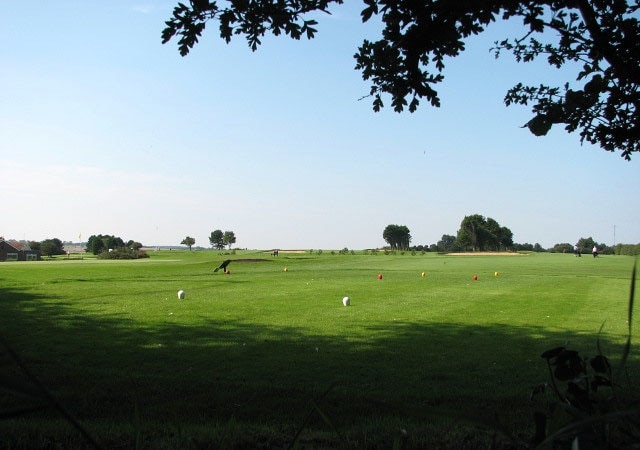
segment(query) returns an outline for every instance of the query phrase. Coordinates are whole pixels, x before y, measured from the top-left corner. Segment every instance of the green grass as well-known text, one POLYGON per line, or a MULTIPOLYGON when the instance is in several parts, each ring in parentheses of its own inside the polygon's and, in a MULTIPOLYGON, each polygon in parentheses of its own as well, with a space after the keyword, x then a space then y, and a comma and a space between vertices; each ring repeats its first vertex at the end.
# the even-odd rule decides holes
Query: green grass
MULTIPOLYGON (((597 339, 615 364, 628 335, 627 313, 632 257, 575 258, 571 255, 547 254, 496 256, 284 254, 274 258, 267 253, 237 252, 228 275, 211 271, 225 257, 216 252, 151 251, 151 259, 133 261, 65 260, 0 264, 0 334, 56 399, 105 447, 152 448, 288 447, 300 429, 297 445, 310 448, 391 448, 401 429, 408 431, 403 445, 415 448, 484 447, 492 438, 473 426, 495 416, 513 433, 525 438, 533 432, 530 388, 549 379, 542 351, 565 343, 585 354, 595 354, 597 339), (342 307, 341 297, 350 296, 352 307, 342 307), (178 301, 176 291, 185 289, 186 300, 178 301)), ((87 441, 53 409, 0 421, 0 448, 83 448, 87 441)), ((31 398, 0 390, 0 409, 29 404, 31 398)), ((6 353, 0 353, 0 375, 24 377, 6 353)), ((638 357, 632 352, 628 365, 638 367, 638 357)))

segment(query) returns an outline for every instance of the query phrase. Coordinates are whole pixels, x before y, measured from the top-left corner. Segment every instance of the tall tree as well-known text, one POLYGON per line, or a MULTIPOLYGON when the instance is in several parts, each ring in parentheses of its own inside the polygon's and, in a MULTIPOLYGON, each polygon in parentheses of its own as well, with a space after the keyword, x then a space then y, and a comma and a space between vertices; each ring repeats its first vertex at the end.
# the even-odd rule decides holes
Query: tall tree
POLYGON ((457 243, 462 247, 470 249, 474 251, 487 251, 504 250, 509 248, 513 245, 512 234, 511 230, 505 227, 501 227, 498 222, 491 218, 486 218, 476 213, 475 215, 467 216, 462 220, 457 236, 457 243))
POLYGON ((510 229, 501 226, 498 222, 491 218, 487 218, 485 224, 487 230, 489 234, 487 245, 488 249, 493 250, 505 250, 513 246, 513 234, 510 229))
POLYGON ((599 243, 595 241, 591 236, 587 238, 580 238, 577 243, 578 247, 582 253, 590 253, 595 245, 600 253, 607 253, 603 251, 608 248, 605 243, 599 243))
POLYGON ((446 234, 442 236, 441 240, 437 242, 436 247, 438 252, 449 252, 454 250, 456 245, 456 237, 451 235, 446 235, 446 234))
POLYGON ((408 250, 410 243, 411 239, 410 231, 407 226, 401 225, 396 225, 392 224, 387 226, 383 231, 383 239, 389 244, 392 249, 397 250, 408 250))
POLYGON ((460 246, 477 251, 484 245, 484 234, 483 230, 484 222, 484 217, 480 215, 474 215, 470 216, 466 216, 461 223, 460 228, 457 234, 457 241, 460 246))
POLYGON ((118 249, 123 247, 127 247, 123 239, 119 237, 117 237, 113 235, 107 235, 102 237, 105 243, 107 249, 114 249, 112 250, 118 249))
MULTIPOLYGON (((34 251, 41 252, 41 242, 35 241, 28 241, 28 244, 30 248, 34 251)), ((0 236, 0 241, 3 240, 4 240, 4 238, 0 236)))
POLYGON ((90 236, 87 243, 86 251, 92 253, 96 255, 102 252, 110 249, 114 250, 119 248, 126 247, 126 245, 122 238, 111 235, 103 235, 99 234, 90 236))
MULTIPOLYGON (((511 52, 518 62, 528 62, 543 56, 552 67, 567 67, 574 72, 573 86, 570 79, 562 86, 529 86, 519 83, 508 91, 504 100, 506 104, 531 105, 533 118, 525 124, 534 135, 545 135, 553 124, 562 124, 568 132, 579 131, 580 140, 595 144, 608 151, 620 151, 623 158, 630 159, 632 153, 640 151, 640 118, 638 110, 640 103, 640 23, 638 17, 640 0, 488 0, 480 1, 440 0, 425 1, 405 0, 363 0, 362 21, 366 22, 376 15, 383 23, 382 36, 378 41, 365 40, 354 56, 363 79, 371 82, 369 93, 375 112, 384 107, 383 98, 390 97, 394 111, 415 111, 423 98, 435 107, 440 106, 440 97, 434 87, 443 80, 446 59, 460 56, 465 49, 465 40, 483 32, 496 20, 520 19, 523 24, 519 35, 495 43, 494 51, 497 58, 504 51, 511 52)), ((341 5, 343 0, 276 0, 223 2, 215 0, 190 0, 176 6, 161 35, 165 44, 177 35, 180 54, 185 56, 198 41, 209 21, 218 21, 220 37, 228 42, 236 35, 244 35, 251 49, 256 50, 265 34, 287 35, 294 39, 315 37, 317 20, 305 18, 312 12, 327 12, 331 4, 341 5)))
POLYGON ((195 239, 189 236, 186 237, 186 238, 181 241, 181 245, 186 245, 189 247, 189 251, 191 251, 192 247, 195 243, 196 242, 195 239))
POLYGON ((58 238, 49 239, 43 240, 40 244, 40 252, 44 255, 50 257, 54 255, 58 255, 65 254, 64 246, 62 241, 58 238))
POLYGON ((210 235, 209 239, 210 245, 214 248, 219 249, 223 249, 225 244, 224 243, 224 235, 222 231, 218 229, 213 231, 210 235))
POLYGON ((143 248, 143 244, 139 242, 133 240, 129 240, 128 242, 127 240, 126 247, 128 248, 137 251, 143 248))
POLYGON ((102 235, 93 235, 88 238, 86 246, 86 251, 96 255, 103 251, 107 248, 102 238, 102 235))
POLYGON ((223 244, 228 246, 230 250, 232 245, 232 244, 236 243, 236 239, 235 235, 233 231, 225 231, 223 235, 223 244))

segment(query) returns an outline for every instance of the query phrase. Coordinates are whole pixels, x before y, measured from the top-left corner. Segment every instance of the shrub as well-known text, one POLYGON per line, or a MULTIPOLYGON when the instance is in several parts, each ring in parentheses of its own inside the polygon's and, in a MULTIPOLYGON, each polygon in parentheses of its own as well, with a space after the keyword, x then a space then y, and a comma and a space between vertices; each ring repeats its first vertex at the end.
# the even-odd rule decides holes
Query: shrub
POLYGON ((614 248, 614 253, 617 255, 626 255, 633 256, 640 255, 640 244, 617 244, 614 248))
MULTIPOLYGON (((572 253, 573 251, 573 247, 571 244, 567 243, 560 243, 562 244, 557 244, 549 251, 556 253, 572 253)), ((524 248, 521 250, 525 250, 524 248)))
POLYGON ((121 247, 111 251, 104 251, 98 254, 98 259, 106 259, 121 260, 130 259, 149 258, 148 254, 142 250, 138 250, 130 249, 125 247, 121 247))

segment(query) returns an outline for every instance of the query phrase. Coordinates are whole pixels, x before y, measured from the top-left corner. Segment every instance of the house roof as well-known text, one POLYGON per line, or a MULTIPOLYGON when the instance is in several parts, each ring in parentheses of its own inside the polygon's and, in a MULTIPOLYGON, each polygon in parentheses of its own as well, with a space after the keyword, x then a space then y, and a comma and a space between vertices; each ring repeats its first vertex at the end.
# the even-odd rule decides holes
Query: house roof
POLYGON ((12 247, 19 251, 32 251, 27 241, 7 240, 3 241, 5 242, 12 247))

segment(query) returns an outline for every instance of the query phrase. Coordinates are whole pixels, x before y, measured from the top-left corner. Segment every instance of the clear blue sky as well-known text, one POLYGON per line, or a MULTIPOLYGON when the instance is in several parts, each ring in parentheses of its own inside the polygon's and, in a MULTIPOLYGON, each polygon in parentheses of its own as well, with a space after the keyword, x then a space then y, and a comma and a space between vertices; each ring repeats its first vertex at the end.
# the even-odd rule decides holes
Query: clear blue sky
POLYGON ((178 245, 187 234, 206 247, 212 230, 235 231, 239 248, 359 249, 383 246, 382 231, 389 224, 407 225, 416 244, 434 244, 445 234, 455 235, 464 216, 475 214, 491 217, 512 230, 516 243, 539 243, 544 247, 588 237, 610 245, 615 242, 640 243, 640 169, 638 158, 628 163, 619 156, 579 142, 578 137, 555 127, 547 137, 537 138, 521 127, 531 116, 527 107, 505 107, 502 100, 507 89, 520 81, 533 84, 550 81, 560 85, 567 77, 543 63, 517 64, 507 55, 495 61, 489 50, 494 40, 509 36, 513 25, 495 25, 487 35, 469 41, 466 53, 447 63, 445 82, 438 88, 444 105, 434 109, 424 102, 417 113, 372 112, 370 100, 358 101, 370 88, 354 68, 353 55, 364 37, 376 38, 375 26, 363 26, 359 19, 360 1, 334 8, 332 16, 321 16, 318 37, 312 41, 268 38, 257 52, 251 53, 242 37, 227 45, 218 38, 214 25, 188 57, 180 58, 175 41, 162 46, 160 34, 178 0, 20 1, 0 0, 4 25, 0 29, 0 190, 3 202, 0 236, 17 239, 78 241, 94 234, 112 234, 148 245, 178 245))

